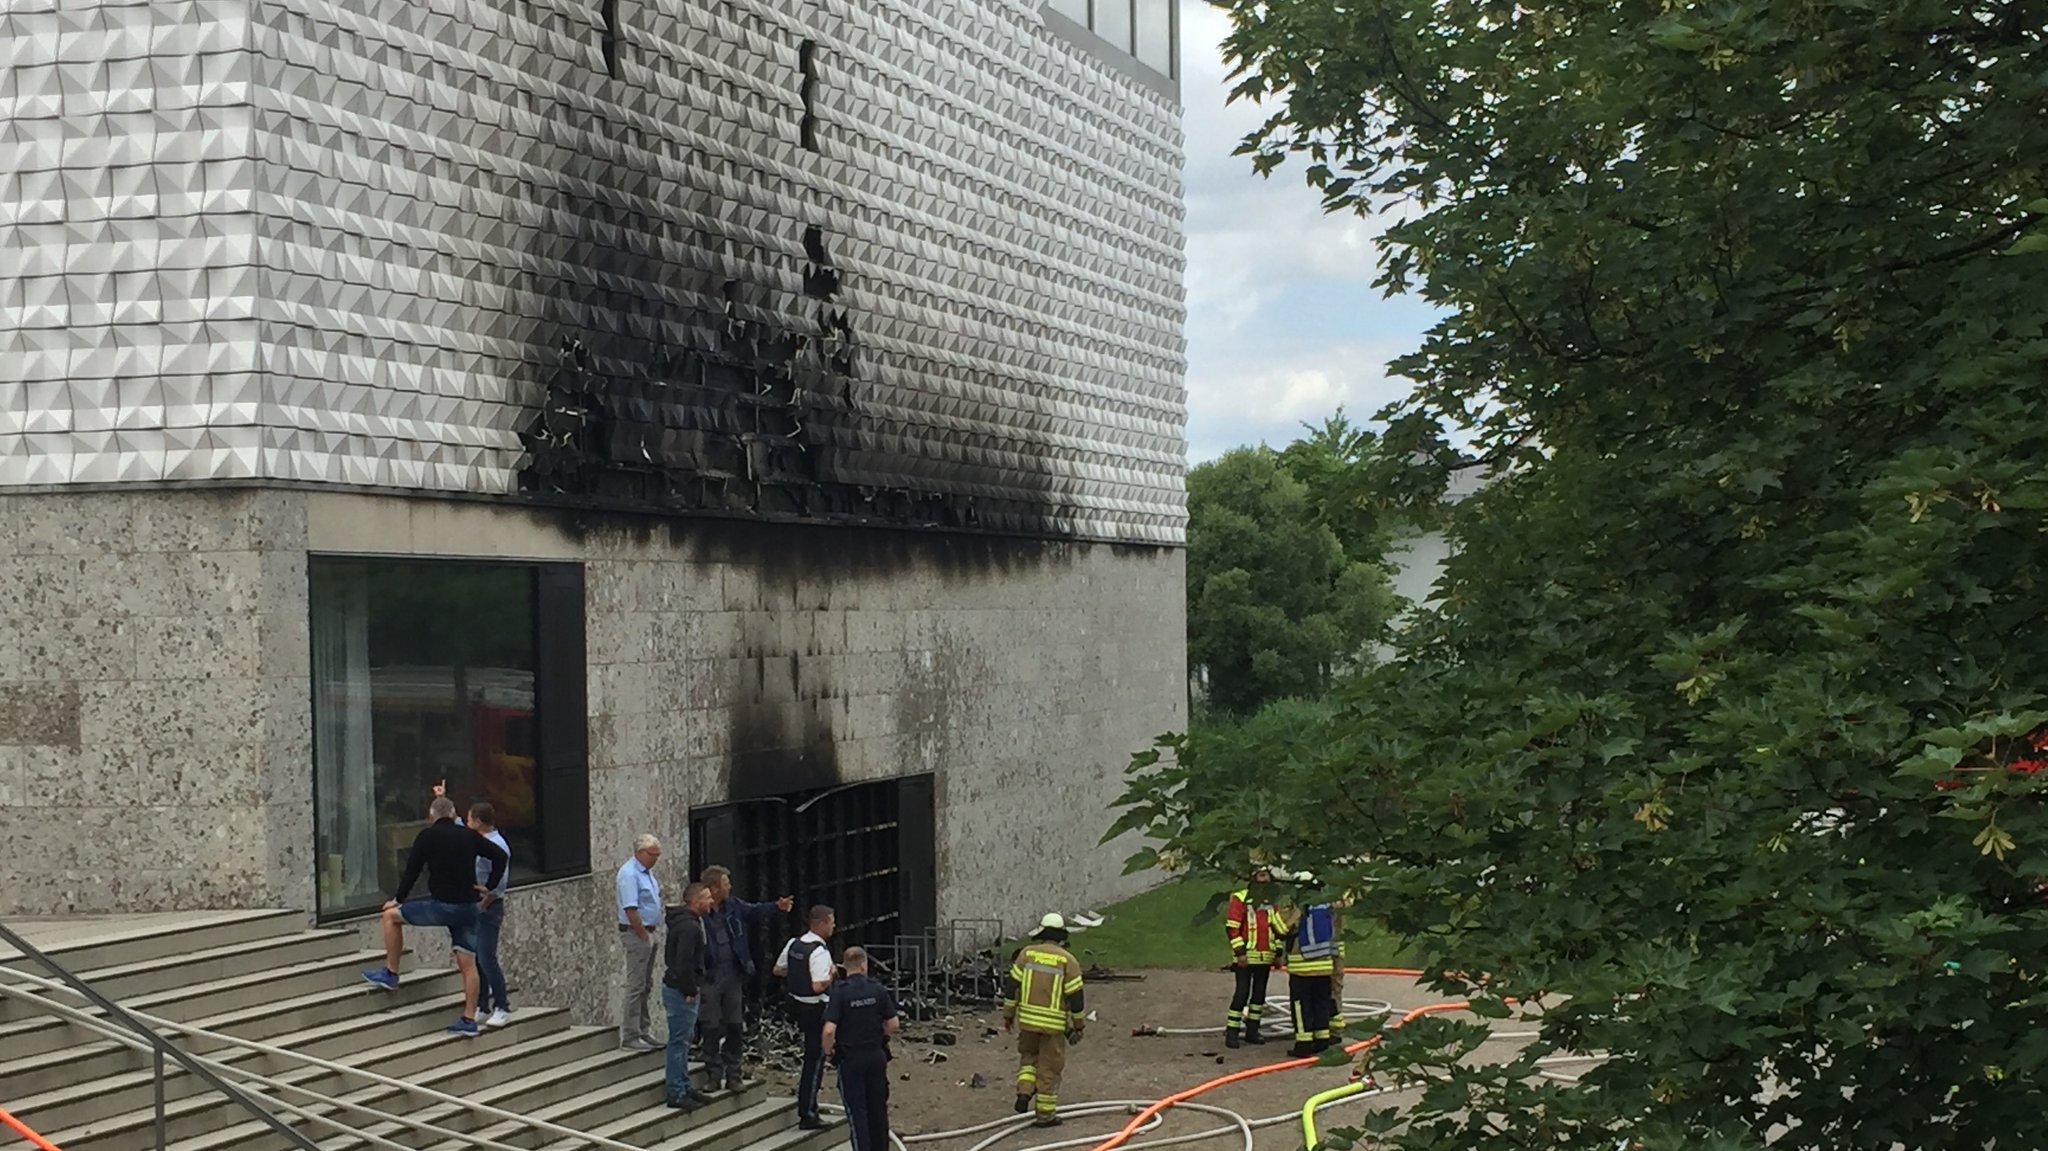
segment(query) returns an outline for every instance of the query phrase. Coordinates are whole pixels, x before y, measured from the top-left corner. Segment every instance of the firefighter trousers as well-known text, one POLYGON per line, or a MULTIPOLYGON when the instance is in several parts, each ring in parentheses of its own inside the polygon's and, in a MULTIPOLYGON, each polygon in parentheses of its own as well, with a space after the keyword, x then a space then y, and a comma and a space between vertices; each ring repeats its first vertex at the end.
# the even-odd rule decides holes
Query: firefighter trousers
POLYGON ((1247 1033, 1258 1032, 1267 998, 1271 968, 1268 963, 1248 963, 1234 969, 1235 986, 1226 1017, 1226 1031, 1237 1030, 1241 1025, 1247 1033))
POLYGON ((1295 1044, 1300 1047, 1324 1044, 1331 1039, 1331 1023, 1336 1013, 1331 986, 1331 978, 1328 974, 1310 975, 1289 974, 1289 995, 1293 1018, 1295 1044))
POLYGON ((1033 1097, 1035 1112, 1041 1116, 1053 1114, 1057 1107, 1057 1095, 1067 1051, 1067 1039, 1065 1033, 1051 1033, 1023 1030, 1019 1034, 1018 1045, 1020 1064, 1017 1083, 1017 1095, 1033 1097))

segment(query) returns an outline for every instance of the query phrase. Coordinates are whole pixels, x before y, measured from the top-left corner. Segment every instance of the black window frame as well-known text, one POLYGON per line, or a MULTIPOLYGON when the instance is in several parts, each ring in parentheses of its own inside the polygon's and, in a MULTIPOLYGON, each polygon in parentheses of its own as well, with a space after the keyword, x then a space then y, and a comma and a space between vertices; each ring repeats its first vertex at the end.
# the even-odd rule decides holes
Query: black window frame
MULTIPOLYGON (((515 568, 526 570, 530 581, 535 664, 534 683, 535 807, 548 813, 539 823, 540 867, 510 883, 512 891, 592 875, 589 817, 587 614, 584 566, 581 562, 381 553, 311 552, 307 553, 307 626, 310 639, 317 609, 314 599, 320 566, 330 563, 383 563, 425 566, 515 568)), ((315 731, 315 746, 308 762, 312 799, 312 874, 315 924, 357 921, 376 914, 385 895, 365 905, 325 906, 319 884, 321 808, 317 740, 320 681, 316 655, 309 649, 308 714, 315 731)))

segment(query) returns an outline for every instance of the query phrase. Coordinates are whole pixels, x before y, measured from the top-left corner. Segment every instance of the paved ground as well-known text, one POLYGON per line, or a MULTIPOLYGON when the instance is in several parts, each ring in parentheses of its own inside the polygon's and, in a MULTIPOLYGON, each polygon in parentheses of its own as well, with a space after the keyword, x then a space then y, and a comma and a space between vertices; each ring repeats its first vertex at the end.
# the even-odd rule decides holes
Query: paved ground
MULTIPOLYGON (((1228 974, 1155 971, 1136 981, 1091 983, 1087 1003, 1098 1015, 1082 1044, 1071 1051, 1061 1098, 1064 1103, 1117 1099, 1153 1100, 1230 1072, 1285 1060, 1285 1043, 1229 1050, 1221 1043, 1220 1026, 1231 984, 1228 974), (1144 1024, 1168 1027, 1215 1027, 1218 1031, 1206 1036, 1133 1037, 1132 1030, 1144 1024)), ((991 1010, 910 1027, 908 1042, 898 1042, 892 1089, 892 1122, 897 1134, 907 1137, 960 1128, 1008 1116, 1014 1098, 1015 1042, 1012 1036, 985 1033, 1000 1026, 1000 1016, 991 1010), (933 1046, 928 1037, 942 1028, 958 1037, 954 1046, 933 1046), (943 1063, 925 1062, 934 1051, 946 1055, 943 1063), (985 1086, 971 1086, 977 1074, 985 1086)), ((1201 1099, 1251 1117, 1296 1116, 1308 1095, 1347 1082, 1344 1069, 1310 1067, 1273 1073, 1217 1089, 1201 1099)), ((1436 1000, 1436 996, 1404 979, 1351 976, 1345 988, 1348 999, 1377 998, 1403 1010, 1436 1000)), ((999 1142, 996 1151, 1009 1151, 1116 1130, 1121 1119, 1078 1120, 1053 1133, 1025 1132, 999 1142)), ((1298 1118, 1257 1131, 1256 1151, 1294 1151, 1301 1146, 1298 1118)), ((1216 1116, 1178 1115, 1156 1135, 1187 1133, 1223 1124, 1216 1116)), ((938 1151, 966 1151, 987 1135, 911 1143, 938 1151)), ((1198 1150, 1242 1147, 1241 1135, 1186 1145, 1198 1150)), ((1343 1124, 1345 1108, 1329 1112, 1322 1125, 1343 1124)))

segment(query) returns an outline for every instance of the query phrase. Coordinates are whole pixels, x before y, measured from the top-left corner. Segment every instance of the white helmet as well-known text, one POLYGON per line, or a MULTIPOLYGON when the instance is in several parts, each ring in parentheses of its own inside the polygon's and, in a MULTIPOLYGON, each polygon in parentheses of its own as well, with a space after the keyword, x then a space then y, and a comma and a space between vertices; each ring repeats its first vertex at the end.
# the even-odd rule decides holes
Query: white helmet
POLYGON ((1039 930, 1066 930, 1066 923, 1062 915, 1056 912, 1049 912, 1042 916, 1039 922, 1039 930))

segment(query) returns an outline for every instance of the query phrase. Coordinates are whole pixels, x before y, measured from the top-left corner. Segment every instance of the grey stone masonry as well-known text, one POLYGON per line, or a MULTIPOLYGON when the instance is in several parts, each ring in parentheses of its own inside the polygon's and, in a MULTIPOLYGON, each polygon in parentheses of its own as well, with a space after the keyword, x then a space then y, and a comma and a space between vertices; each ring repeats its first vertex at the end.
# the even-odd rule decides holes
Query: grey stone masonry
POLYGON ((313 905, 307 554, 579 560, 584 566, 593 876, 515 891, 504 945, 507 973, 524 994, 603 1019, 616 982, 608 878, 638 832, 653 831, 671 847, 661 878, 681 883, 691 807, 742 796, 929 771, 937 774, 938 917, 998 917, 1009 923, 1133 891, 1120 866, 1132 844, 1098 845, 1129 753, 1184 721, 1183 552, 1161 548, 796 525, 596 517, 487 503, 321 492, 220 490, 0 495, 0 842, 0 914, 313 905))
POLYGON ((0 495, 0 843, 0 909, 19 913, 256 906, 276 902, 311 861, 310 735, 303 498, 291 492, 207 491, 0 495))

